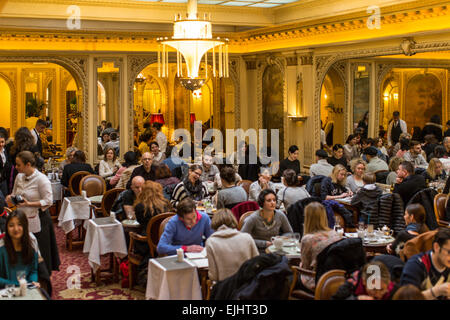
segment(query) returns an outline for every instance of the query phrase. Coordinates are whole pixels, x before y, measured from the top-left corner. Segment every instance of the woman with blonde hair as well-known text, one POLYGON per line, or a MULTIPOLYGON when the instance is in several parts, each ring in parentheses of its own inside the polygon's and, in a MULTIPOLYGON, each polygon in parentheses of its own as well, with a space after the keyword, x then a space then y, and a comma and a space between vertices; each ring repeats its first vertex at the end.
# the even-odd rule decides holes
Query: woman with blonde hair
MULTIPOLYGON (((326 211, 323 205, 318 202, 312 202, 306 206, 304 211, 305 215, 304 230, 304 235, 301 241, 301 262, 300 267, 308 270, 315 271, 317 263, 316 259, 322 250, 331 244, 340 240, 341 236, 333 230, 328 227, 328 221, 326 211)), ((299 286, 304 290, 314 292, 315 286, 315 281, 314 277, 303 275, 300 277, 299 286)))
POLYGON ((445 180, 446 178, 446 174, 444 170, 443 169, 443 165, 441 161, 437 158, 432 158, 429 162, 427 169, 421 174, 424 176, 425 180, 427 180, 430 182, 440 180, 445 180))
POLYGON ((343 165, 337 164, 333 169, 330 176, 323 179, 321 183, 321 200, 332 200, 344 198, 348 197, 353 195, 353 192, 346 187, 346 183, 347 171, 343 165))
POLYGON ((150 219, 154 216, 161 213, 167 212, 172 210, 169 200, 164 197, 162 185, 148 179, 145 183, 141 191, 137 197, 134 203, 134 209, 137 221, 138 221, 142 228, 141 235, 146 235, 146 231, 147 225, 150 219))
POLYGON ((363 160, 361 158, 357 158, 350 161, 350 167, 353 174, 347 177, 346 186, 354 193, 356 193, 359 189, 363 187, 364 183, 363 182, 362 177, 364 174, 367 167, 367 163, 363 160))
POLYGON ((209 270, 208 275, 210 280, 215 281, 220 281, 236 273, 242 264, 244 262, 260 254, 259 253, 254 241, 250 234, 238 231, 237 228, 238 224, 232 212, 228 209, 219 209, 214 215, 211 222, 211 228, 216 231, 207 239, 205 248, 207 253, 209 270))
POLYGON ((397 173, 396 173, 400 164, 404 161, 403 158, 394 156, 396 157, 392 157, 390 161, 389 162, 389 169, 390 173, 388 175, 386 179, 386 184, 391 185, 396 183, 397 173))

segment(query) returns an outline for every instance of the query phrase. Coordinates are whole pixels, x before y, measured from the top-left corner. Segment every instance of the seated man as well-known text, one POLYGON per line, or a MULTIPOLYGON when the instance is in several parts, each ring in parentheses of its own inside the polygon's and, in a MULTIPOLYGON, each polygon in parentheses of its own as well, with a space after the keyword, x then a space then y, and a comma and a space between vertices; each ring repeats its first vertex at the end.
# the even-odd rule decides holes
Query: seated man
POLYGON ((135 176, 139 176, 143 177, 145 181, 150 180, 154 181, 155 179, 155 172, 156 168, 153 164, 153 160, 154 156, 153 154, 149 152, 145 152, 142 156, 141 160, 142 164, 141 166, 136 167, 133 171, 129 180, 126 187, 128 189, 130 189, 132 180, 135 176))
POLYGON ((363 150, 363 153, 366 157, 368 163, 367 165, 366 172, 369 173, 374 173, 378 171, 387 171, 390 169, 389 168, 386 162, 377 157, 378 151, 375 147, 371 146, 363 150))
POLYGON ((202 161, 202 167, 203 169, 201 179, 204 183, 208 181, 213 182, 215 178, 216 174, 220 174, 218 167, 214 164, 213 163, 213 158, 209 155, 204 154, 202 161))
POLYGON ((412 163, 408 161, 403 161, 399 166, 397 170, 397 177, 393 192, 399 194, 402 199, 405 207, 409 201, 413 197, 415 193, 421 190, 426 188, 426 183, 424 178, 422 175, 414 173, 414 167, 412 163))
POLYGON ((421 168, 425 169, 428 167, 428 163, 422 155, 421 143, 417 141, 411 141, 410 144, 410 150, 405 153, 403 157, 405 161, 409 161, 410 162, 417 168, 421 168))
POLYGON ((177 214, 170 219, 166 225, 157 247, 158 254, 175 255, 177 249, 181 248, 186 252, 200 252, 203 250, 204 242, 213 232, 211 228, 211 222, 209 216, 204 212, 198 212, 194 201, 190 198, 184 198, 177 206, 177 214))
POLYGON ((327 159, 328 157, 328 153, 324 150, 320 149, 315 152, 316 157, 316 161, 317 163, 311 165, 309 172, 311 177, 318 175, 322 175, 328 177, 331 173, 333 169, 332 165, 328 163, 327 159))
POLYGON ((111 210, 115 212, 118 220, 122 220, 127 218, 127 213, 134 215, 134 203, 137 197, 140 193, 145 182, 145 179, 141 176, 135 176, 131 181, 131 187, 120 193, 113 205, 111 210))
POLYGON ((250 185, 249 192, 249 201, 257 201, 260 192, 265 189, 270 189, 274 191, 276 190, 275 185, 270 181, 272 177, 272 176, 270 168, 266 167, 261 167, 258 180, 254 182, 250 185))
POLYGON ((450 285, 449 281, 450 263, 450 229, 444 228, 440 228, 435 237, 432 246, 432 250, 412 256, 406 263, 404 267, 400 282, 401 286, 411 284, 419 288, 424 296, 427 300, 450 298, 450 285))

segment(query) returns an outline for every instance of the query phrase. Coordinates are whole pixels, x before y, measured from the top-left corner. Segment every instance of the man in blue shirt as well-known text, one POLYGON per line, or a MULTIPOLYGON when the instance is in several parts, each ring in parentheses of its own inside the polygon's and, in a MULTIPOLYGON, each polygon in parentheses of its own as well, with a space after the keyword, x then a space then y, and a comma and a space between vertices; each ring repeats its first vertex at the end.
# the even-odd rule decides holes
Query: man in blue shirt
POLYGON ((209 216, 204 212, 197 212, 195 202, 190 198, 185 198, 177 205, 177 215, 171 218, 166 225, 157 247, 158 254, 175 255, 177 249, 181 248, 186 252, 202 252, 206 239, 214 232, 211 228, 211 222, 209 216))
POLYGON ((426 299, 430 300, 435 299, 450 298, 450 280, 449 276, 450 270, 450 229, 444 228, 440 228, 436 234, 432 246, 432 250, 412 256, 405 264, 401 278, 401 286, 409 284, 414 285, 420 289, 426 299))

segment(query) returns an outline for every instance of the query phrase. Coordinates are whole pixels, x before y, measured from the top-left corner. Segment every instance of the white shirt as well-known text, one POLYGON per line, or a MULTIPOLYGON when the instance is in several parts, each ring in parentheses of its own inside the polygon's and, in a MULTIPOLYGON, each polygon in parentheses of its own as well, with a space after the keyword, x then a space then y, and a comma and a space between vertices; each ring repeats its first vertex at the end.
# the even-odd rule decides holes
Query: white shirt
MULTIPOLYGON (((388 144, 390 147, 393 143, 391 139, 391 132, 393 125, 396 122, 393 120, 389 123, 387 131, 388 144)), ((400 119, 398 120, 400 125, 401 130, 403 133, 407 133, 407 125, 405 121, 400 119)))
POLYGON ((35 128, 34 128, 31 130, 30 131, 33 137, 34 143, 35 144, 37 144, 38 136, 38 134, 35 128))
POLYGON ((163 133, 160 131, 159 130, 156 136, 156 140, 158 144, 159 148, 162 153, 165 153, 167 146, 167 138, 164 133, 163 133))
POLYGON ((11 195, 20 195, 28 201, 31 202, 39 201, 42 207, 23 207, 21 208, 27 216, 29 224, 29 231, 35 233, 42 231, 39 216, 39 209, 44 210, 48 209, 53 204, 53 194, 50 180, 42 173, 35 169, 34 173, 27 177, 26 177, 24 173, 19 173, 16 178, 13 190, 11 195))
POLYGON ((109 161, 101 160, 99 164, 99 175, 104 178, 110 177, 114 175, 114 167, 120 168, 122 166, 117 158, 115 162, 109 161))
POLYGON ((6 160, 5 149, 4 149, 0 152, 0 156, 4 165, 6 162, 6 160))

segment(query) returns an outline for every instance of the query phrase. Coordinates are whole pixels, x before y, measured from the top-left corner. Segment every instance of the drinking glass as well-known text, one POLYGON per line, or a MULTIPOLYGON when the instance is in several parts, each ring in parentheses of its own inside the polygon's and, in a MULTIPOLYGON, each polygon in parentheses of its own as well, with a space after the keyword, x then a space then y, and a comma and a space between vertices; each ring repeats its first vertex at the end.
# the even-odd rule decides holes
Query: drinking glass
POLYGON ((14 284, 6 284, 5 287, 8 298, 9 299, 10 299, 14 296, 15 286, 14 284))
POLYGON ((16 272, 16 276, 19 283, 21 281, 19 280, 26 278, 26 274, 25 270, 17 270, 16 272))
POLYGON ((364 222, 363 221, 359 221, 358 224, 358 230, 363 231, 364 229, 364 222))
POLYGON ((340 223, 340 218, 339 216, 335 216, 335 223, 334 228, 336 232, 339 228, 341 228, 340 223))

